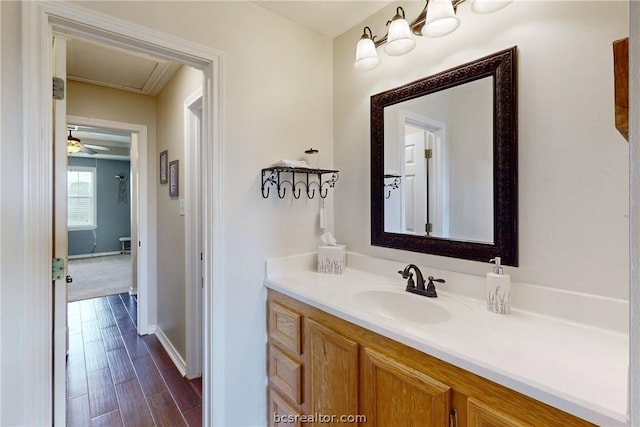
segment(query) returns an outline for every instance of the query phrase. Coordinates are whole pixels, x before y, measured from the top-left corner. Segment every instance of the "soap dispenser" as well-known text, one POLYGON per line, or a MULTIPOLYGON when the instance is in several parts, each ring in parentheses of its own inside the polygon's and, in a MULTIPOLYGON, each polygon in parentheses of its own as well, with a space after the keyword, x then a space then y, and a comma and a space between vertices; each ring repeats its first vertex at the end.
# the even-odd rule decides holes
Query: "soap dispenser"
POLYGON ((495 263, 495 265, 492 272, 486 274, 486 287, 487 309, 492 312, 500 314, 509 314, 510 310, 510 276, 507 274, 503 274, 503 270, 500 257, 497 257, 490 260, 491 263, 495 263))

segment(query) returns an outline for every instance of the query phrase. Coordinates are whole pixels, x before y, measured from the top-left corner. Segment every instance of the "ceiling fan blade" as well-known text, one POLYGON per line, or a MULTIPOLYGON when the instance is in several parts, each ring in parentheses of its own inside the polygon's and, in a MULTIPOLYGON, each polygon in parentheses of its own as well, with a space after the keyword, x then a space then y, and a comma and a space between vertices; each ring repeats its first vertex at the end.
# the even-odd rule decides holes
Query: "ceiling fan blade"
POLYGON ((97 154, 97 151, 87 147, 83 145, 80 149, 81 152, 91 155, 97 154))
POLYGON ((106 146, 91 144, 84 144, 83 143, 84 147, 94 150, 99 151, 111 151, 111 148, 106 146))

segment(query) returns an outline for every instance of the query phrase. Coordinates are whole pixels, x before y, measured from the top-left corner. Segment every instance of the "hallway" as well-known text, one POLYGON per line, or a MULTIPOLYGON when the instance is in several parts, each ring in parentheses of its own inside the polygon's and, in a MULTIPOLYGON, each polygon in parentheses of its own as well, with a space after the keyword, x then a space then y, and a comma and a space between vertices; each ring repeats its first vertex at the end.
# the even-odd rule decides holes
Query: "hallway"
POLYGON ((67 364, 67 426, 201 426, 201 400, 202 388, 201 379, 189 380, 182 377, 160 343, 154 335, 138 336, 135 325, 136 315, 136 300, 127 293, 68 303, 69 349, 67 364))

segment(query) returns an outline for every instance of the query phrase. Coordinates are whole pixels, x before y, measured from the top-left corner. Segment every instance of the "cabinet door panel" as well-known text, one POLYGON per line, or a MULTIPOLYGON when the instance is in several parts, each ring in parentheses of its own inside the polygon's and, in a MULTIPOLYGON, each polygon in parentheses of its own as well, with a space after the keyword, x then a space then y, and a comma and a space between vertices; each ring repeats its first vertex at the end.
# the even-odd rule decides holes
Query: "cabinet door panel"
POLYGON ((448 427, 451 402, 451 388, 427 375, 398 362, 366 347, 363 351, 361 389, 363 415, 367 416, 367 426, 440 427, 448 427))
MULTIPOLYGON (((357 386, 358 364, 358 344, 344 337, 330 329, 314 321, 305 319, 305 367, 307 390, 306 397, 308 404, 308 414, 321 414, 333 417, 349 416, 358 414, 358 390, 357 386)), ((341 425, 332 422, 328 425, 341 425)))
POLYGON ((269 412, 267 415, 269 418, 269 427, 301 427, 300 417, 301 415, 299 411, 291 405, 274 390, 269 390, 269 412))
POLYGON ((302 364, 288 356, 277 347, 273 345, 269 345, 269 378, 272 384, 285 396, 289 397, 291 401, 297 404, 302 404, 301 382, 302 372, 302 364))
POLYGON ((469 397, 467 407, 468 427, 534 427, 529 424, 524 423, 510 416, 499 410, 477 400, 469 397))
POLYGON ((268 325, 269 337, 275 342, 279 343, 283 348, 291 351, 294 355, 299 356, 301 351, 300 347, 301 339, 301 316, 297 313, 275 302, 268 303, 268 325))

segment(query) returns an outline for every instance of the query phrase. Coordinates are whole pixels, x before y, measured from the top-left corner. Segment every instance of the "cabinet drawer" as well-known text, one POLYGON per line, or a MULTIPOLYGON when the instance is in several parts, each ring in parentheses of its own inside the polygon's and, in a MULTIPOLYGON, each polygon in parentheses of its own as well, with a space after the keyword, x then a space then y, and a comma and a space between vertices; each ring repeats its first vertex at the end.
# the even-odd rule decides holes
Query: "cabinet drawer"
POLYGON ((279 390, 284 396, 289 397, 291 401, 299 405, 302 403, 302 364, 288 356, 276 346, 270 344, 269 349, 269 379, 273 386, 279 390))
POLYGON ((269 337, 275 342, 279 344, 285 349, 290 350, 295 356, 300 356, 301 350, 301 315, 275 302, 270 302, 268 313, 268 325, 269 337))
POLYGON ((301 412, 297 410, 284 399, 275 390, 271 389, 269 392, 269 402, 268 425, 271 427, 301 427, 300 418, 301 412))

